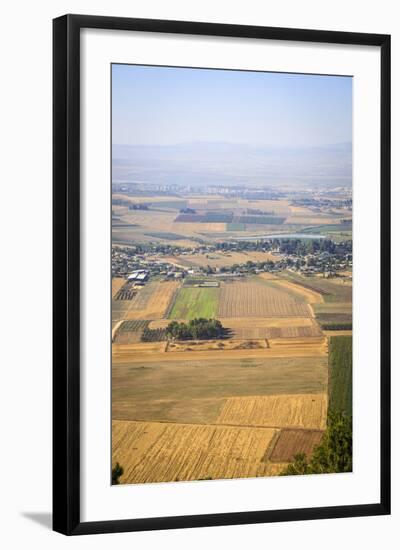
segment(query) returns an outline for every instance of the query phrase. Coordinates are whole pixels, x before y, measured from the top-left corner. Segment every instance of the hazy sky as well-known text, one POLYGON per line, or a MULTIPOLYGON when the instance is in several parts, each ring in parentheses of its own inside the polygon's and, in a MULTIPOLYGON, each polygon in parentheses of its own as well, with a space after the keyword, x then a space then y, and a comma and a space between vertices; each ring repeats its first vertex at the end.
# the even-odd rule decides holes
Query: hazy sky
POLYGON ((214 141, 235 143, 297 147, 317 146, 352 141, 352 77, 319 76, 276 73, 138 66, 130 65, 112 65, 112 144, 134 144, 157 145, 184 143, 196 141, 214 141))

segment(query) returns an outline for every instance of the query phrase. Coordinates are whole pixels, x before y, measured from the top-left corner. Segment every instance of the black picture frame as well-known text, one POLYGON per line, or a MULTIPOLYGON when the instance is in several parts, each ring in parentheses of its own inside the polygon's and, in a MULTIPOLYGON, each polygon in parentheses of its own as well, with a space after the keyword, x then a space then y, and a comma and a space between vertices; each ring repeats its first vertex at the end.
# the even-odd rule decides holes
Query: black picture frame
POLYGON ((53 252, 53 521, 53 530, 68 535, 87 534, 275 522, 379 515, 390 514, 390 36, 386 35, 193 22, 78 15, 66 15, 53 20, 53 252), (381 134, 380 138, 381 230, 381 360, 380 389, 381 409, 380 474, 381 493, 379 502, 358 505, 228 513, 91 522, 81 522, 80 517, 80 31, 85 28, 140 31, 245 38, 371 46, 379 46, 381 53, 381 134))

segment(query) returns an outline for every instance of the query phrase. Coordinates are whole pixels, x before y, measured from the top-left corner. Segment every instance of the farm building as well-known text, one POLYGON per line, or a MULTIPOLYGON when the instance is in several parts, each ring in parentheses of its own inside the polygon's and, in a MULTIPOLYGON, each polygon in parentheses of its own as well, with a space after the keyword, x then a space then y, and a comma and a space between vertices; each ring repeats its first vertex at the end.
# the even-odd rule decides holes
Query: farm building
POLYGON ((131 281, 141 281, 143 282, 147 280, 149 276, 149 272, 145 270, 138 270, 133 272, 128 276, 128 280, 131 281))

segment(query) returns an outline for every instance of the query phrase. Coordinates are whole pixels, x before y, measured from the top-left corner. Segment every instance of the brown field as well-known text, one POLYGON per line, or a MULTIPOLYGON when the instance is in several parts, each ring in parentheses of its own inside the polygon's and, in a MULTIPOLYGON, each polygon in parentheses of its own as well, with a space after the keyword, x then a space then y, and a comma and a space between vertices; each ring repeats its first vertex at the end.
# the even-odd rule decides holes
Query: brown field
POLYGON ((141 342, 141 338, 145 329, 146 329, 150 321, 140 320, 132 320, 130 321, 122 321, 119 325, 118 330, 113 331, 112 341, 119 344, 128 344, 137 343, 141 342))
MULTIPOLYGON (((297 294, 311 304, 320 303, 324 302, 322 295, 314 290, 308 289, 296 283, 275 277, 273 280, 274 284, 279 286, 284 290, 286 289, 297 294)), ((271 280, 271 277, 268 277, 269 274, 265 273, 260 275, 260 277, 266 280, 271 280)))
POLYGON ((238 397, 228 398, 218 418, 216 423, 231 425, 261 426, 283 428, 326 429, 327 405, 327 393, 315 394, 274 395, 264 396, 238 397))
POLYGON ((168 344, 166 351, 169 352, 181 352, 204 351, 215 350, 215 351, 238 350, 261 349, 265 349, 269 346, 265 339, 248 339, 236 340, 228 339, 226 340, 208 340, 186 341, 175 341, 168 344))
POLYGON ((273 327, 280 328, 296 326, 309 327, 316 325, 314 319, 309 316, 307 317, 281 317, 276 316, 272 317, 253 317, 249 318, 245 317, 219 317, 224 327, 232 328, 233 330, 245 327, 247 328, 253 326, 258 327, 269 328, 273 327))
POLYGON ((319 325, 311 318, 286 317, 284 318, 273 317, 271 318, 230 318, 220 319, 223 326, 229 330, 230 334, 230 338, 239 339, 252 339, 271 338, 292 337, 296 338, 305 337, 316 337, 322 335, 319 325))
POLYGON ((256 477, 277 474, 284 467, 275 464, 271 465, 263 460, 269 446, 276 432, 274 429, 180 424, 171 424, 148 422, 113 421, 113 463, 118 462, 124 465, 124 472, 120 483, 139 483, 256 477))
POLYGON ((307 317, 311 316, 310 308, 304 303, 297 302, 286 293, 282 291, 269 287, 260 283, 247 281, 237 281, 239 282, 224 283, 221 287, 221 291, 218 312, 218 317, 260 317, 264 316, 268 317, 277 316, 281 317, 290 316, 307 317))
POLYGON ((324 431, 316 430, 295 430, 285 429, 280 432, 272 452, 269 456, 269 460, 273 462, 291 462, 295 454, 304 453, 309 461, 311 457, 314 447, 320 443, 324 431))
POLYGON ((167 311, 171 301, 174 297, 175 293, 181 284, 176 281, 165 281, 163 282, 151 282, 146 284, 138 293, 133 302, 133 303, 126 313, 125 318, 130 320, 137 319, 150 319, 163 317, 167 311))
POLYGON ((124 284, 125 284, 126 280, 123 278, 114 278, 116 277, 112 278, 112 296, 113 298, 124 284))

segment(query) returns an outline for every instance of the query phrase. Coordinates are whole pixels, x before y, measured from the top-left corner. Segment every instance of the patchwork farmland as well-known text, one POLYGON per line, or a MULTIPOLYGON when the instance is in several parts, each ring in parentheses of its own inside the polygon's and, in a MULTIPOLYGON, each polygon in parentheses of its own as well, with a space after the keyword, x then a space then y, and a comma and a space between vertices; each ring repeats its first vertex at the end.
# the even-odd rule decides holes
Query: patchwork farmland
POLYGON ((352 295, 351 274, 329 279, 312 273, 306 276, 280 265, 285 256, 279 250, 230 245, 238 237, 257 238, 268 233, 303 230, 311 234, 316 231, 336 229, 348 215, 344 209, 322 213, 304 206, 292 205, 290 200, 252 199, 198 195, 186 197, 114 194, 116 202, 113 223, 113 242, 120 247, 142 245, 135 262, 151 275, 141 282, 128 278, 129 269, 112 278, 112 464, 119 463, 124 469, 119 483, 148 483, 277 476, 302 452, 308 460, 326 431, 329 411, 340 409, 351 415, 351 339, 352 295), (223 328, 220 337, 172 337, 168 329, 171 322, 187 324, 198 318, 219 320, 223 328), (339 330, 345 334, 341 340, 337 335, 339 330), (153 247, 148 255, 143 250, 153 247))

